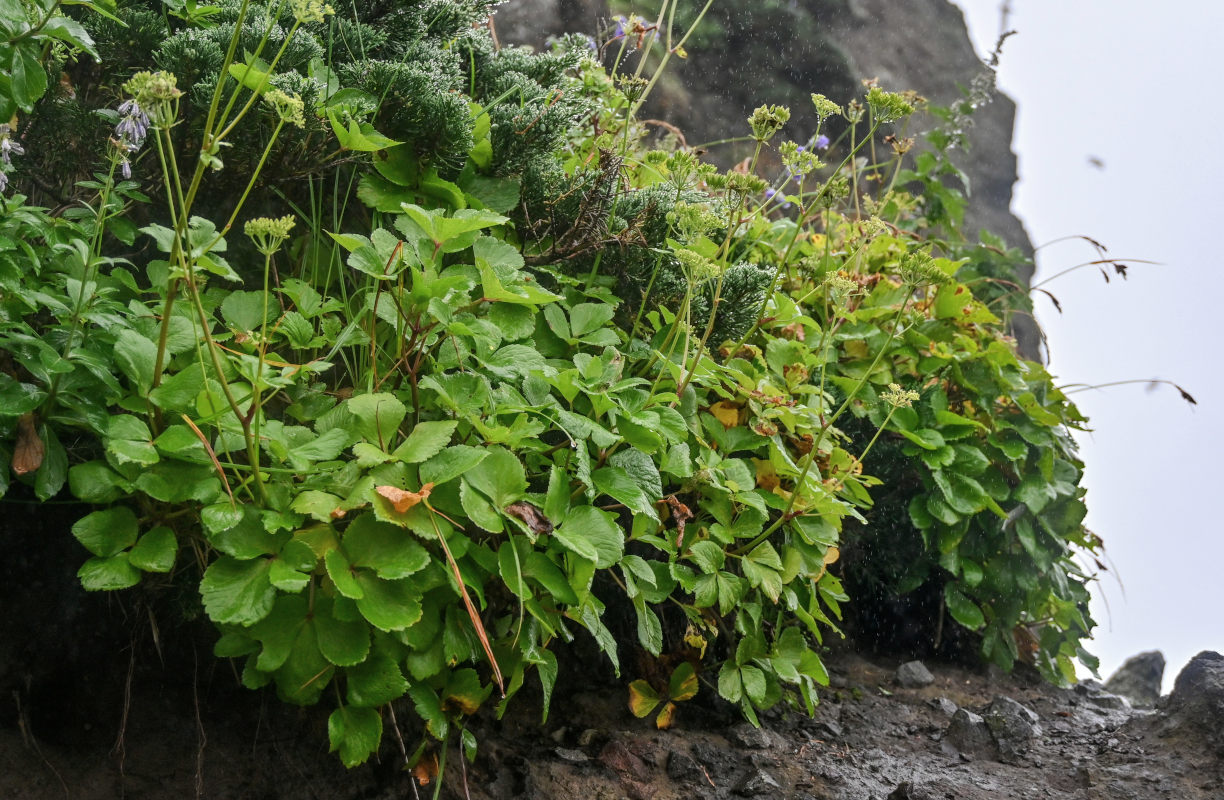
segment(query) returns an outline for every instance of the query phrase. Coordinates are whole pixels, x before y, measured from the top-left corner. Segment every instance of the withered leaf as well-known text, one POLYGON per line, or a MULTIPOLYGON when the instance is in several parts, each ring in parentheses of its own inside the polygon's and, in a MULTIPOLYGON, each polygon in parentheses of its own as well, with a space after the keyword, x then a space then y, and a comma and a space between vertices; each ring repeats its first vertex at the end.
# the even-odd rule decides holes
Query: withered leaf
POLYGON ((673 495, 666 497, 666 501, 677 524, 677 548, 682 547, 685 531, 687 521, 693 518, 693 514, 690 509, 673 495))
POLYGON ((524 522, 532 532, 538 535, 551 533, 553 529, 552 523, 546 518, 541 510, 528 502, 515 502, 505 507, 505 512, 524 522))
POLYGON ((45 452, 45 447, 36 430, 33 413, 26 413, 18 419, 18 433, 16 446, 12 460, 12 469, 15 474, 22 475, 34 472, 41 466, 45 452))
POLYGON ((389 501, 398 513, 404 513, 417 504, 430 496, 434 483, 425 483, 419 492, 414 492, 387 485, 376 486, 376 492, 389 501))

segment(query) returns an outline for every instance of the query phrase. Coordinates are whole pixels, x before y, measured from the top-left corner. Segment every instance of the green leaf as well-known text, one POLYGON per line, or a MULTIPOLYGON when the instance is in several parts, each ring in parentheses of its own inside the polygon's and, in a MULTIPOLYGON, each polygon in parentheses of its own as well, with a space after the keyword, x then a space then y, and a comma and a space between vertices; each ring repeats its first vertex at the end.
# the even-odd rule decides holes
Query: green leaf
POLYGON ((573 337, 579 338, 609 323, 615 314, 615 310, 612 305, 604 303, 582 303, 571 307, 570 312, 570 325, 573 337))
POLYGON ((743 696, 743 685, 740 671, 733 661, 729 660, 723 663, 718 676, 718 691, 722 697, 732 703, 738 703, 743 696))
MULTIPOLYGON (((39 32, 43 36, 60 40, 92 56, 96 62, 102 60, 96 51, 93 39, 85 28, 77 20, 64 16, 53 16, 45 22, 39 32)), ((93 6, 92 2, 87 4, 93 6)))
POLYGON ((228 556, 223 556, 207 568, 199 587, 206 612, 214 622, 225 624, 252 625, 265 617, 271 610, 277 592, 268 579, 270 563, 267 559, 238 560, 228 556))
POLYGON ((592 472, 592 481, 596 490, 623 504, 634 513, 646 515, 657 522, 658 518, 651 499, 634 478, 626 471, 619 467, 603 467, 592 472))
POLYGON ((359 707, 377 707, 403 696, 407 690, 408 684, 395 660, 385 653, 376 650, 363 662, 346 669, 348 705, 359 707))
POLYGON ((177 372, 159 384, 157 389, 149 390, 149 400, 164 411, 190 411, 204 387, 204 377, 197 365, 177 372))
POLYGON ((70 490, 75 497, 83 502, 97 504, 111 503, 130 490, 130 484, 104 462, 99 460, 95 460, 72 466, 67 473, 70 490))
POLYGON ((498 573, 509 590, 517 597, 521 599, 529 598, 530 594, 523 579, 521 554, 517 552, 512 536, 502 543, 498 550, 498 573))
POLYGON ((35 493, 39 500, 45 501, 58 494, 66 480, 68 471, 67 454, 54 429, 47 424, 39 425, 39 434, 45 446, 43 461, 35 475, 35 493))
POLYGON ((473 469, 485 459, 491 451, 487 449, 461 445, 455 445, 447 448, 424 463, 420 468, 420 478, 423 483, 443 484, 473 469))
POLYGON ((318 647, 321 653, 329 662, 338 666, 350 666, 360 663, 367 657, 370 647, 369 627, 364 620, 339 620, 334 616, 331 603, 321 603, 317 603, 313 618, 318 647))
POLYGON ((392 453, 396 458, 407 463, 419 463, 428 460, 444 448, 450 440, 458 423, 452 419, 443 421, 429 421, 418 423, 403 443, 392 453))
POLYGON ((351 768, 365 762, 376 750, 381 740, 382 732, 382 722, 377 710, 373 708, 356 708, 343 706, 333 711, 328 720, 328 729, 330 745, 330 752, 339 752, 342 763, 347 767, 351 768))
POLYGON ((120 553, 114 556, 106 558, 92 557, 82 565, 77 574, 84 589, 91 591, 124 589, 136 585, 140 579, 140 571, 131 565, 127 553, 120 553))
POLYGON ((985 626, 985 618, 979 607, 959 590, 955 584, 949 583, 944 586, 944 595, 947 608, 952 617, 961 625, 972 630, 977 630, 985 626))
POLYGON ((634 605, 637 615, 637 629, 638 641, 645 650, 655 656, 660 655, 663 643, 663 636, 661 623, 654 611, 646 605, 644 600, 640 595, 634 598, 634 605))
POLYGON ((118 464, 133 463, 141 465, 149 465, 157 463, 160 459, 152 440, 151 434, 146 424, 135 416, 127 415, 119 415, 110 418, 105 444, 107 450, 118 464))
POLYGON ((372 569, 380 578, 391 579, 404 578, 419 571, 429 564, 432 556, 404 530, 391 524, 379 521, 371 514, 365 513, 352 522, 344 533, 342 542, 345 553, 353 567, 366 567, 372 569))
POLYGON ((271 71, 270 65, 262 59, 255 56, 248 56, 245 62, 230 64, 228 71, 230 76, 251 92, 259 92, 267 87, 271 71))
POLYGON ((357 606, 362 615, 373 625, 383 631, 401 630, 414 624, 422 617, 422 609, 419 595, 414 588, 411 579, 384 580, 364 571, 359 571, 355 579, 362 589, 362 596, 357 599, 357 606))
POLYGON ((464 473, 463 479, 491 500, 499 511, 522 498, 528 487, 523 466, 516 455, 502 448, 490 448, 485 459, 464 473))
POLYGON ((328 551, 324 557, 325 570, 342 596, 353 599, 359 599, 364 596, 364 590, 357 580, 355 573, 343 552, 335 549, 328 551))
POLYGON ((627 473, 645 494, 647 498, 652 504, 663 497, 662 481, 659 471, 651 457, 637 448, 631 447, 618 451, 612 455, 608 462, 610 466, 622 469, 627 473))
POLYGON ((131 330, 122 330, 117 337, 114 346, 115 362, 136 387, 141 395, 147 394, 152 386, 158 346, 147 338, 131 330))
POLYGON ((465 480, 462 480, 459 492, 460 502, 464 512, 470 520, 482 529, 494 533, 501 533, 504 529, 502 517, 491 503, 465 480))
POLYGON ((534 550, 528 553, 524 567, 523 574, 527 577, 535 580, 548 592, 557 603, 573 606, 578 604, 579 600, 572 587, 559 567, 543 553, 534 550))
POLYGON ((173 566, 178 552, 178 545, 173 530, 164 526, 157 526, 145 533, 132 548, 129 555, 131 564, 144 572, 168 573, 173 566))
POLYGON ((743 689, 749 700, 758 705, 764 703, 767 693, 767 682, 764 672, 755 666, 745 665, 740 670, 743 689))
POLYGON ((294 500, 290 507, 292 511, 306 515, 318 521, 327 523, 332 521, 331 513, 341 506, 342 500, 337 495, 315 490, 307 490, 298 495, 294 500))
POLYGON ((555 539, 569 550, 594 562, 597 568, 609 568, 620 560, 624 551, 624 533, 616 523, 616 516, 592 506, 580 506, 571 510, 562 524, 552 531, 555 539))
POLYGON ((217 504, 204 509, 216 526, 216 528, 209 527, 207 519, 204 524, 210 529, 209 542, 220 551, 237 559, 247 560, 277 553, 278 540, 266 531, 258 511, 254 506, 240 506, 237 514, 231 513, 228 504, 217 504))
POLYGON ((293 468, 303 471, 308 471, 308 466, 316 462, 329 461, 337 458, 348 443, 349 437, 347 432, 338 428, 333 428, 303 444, 292 447, 288 452, 288 459, 293 468))
POLYGON ((497 327, 506 341, 516 341, 526 338, 533 333, 535 325, 535 316, 531 308, 526 306, 504 303, 494 303, 489 310, 489 321, 497 327))
POLYGON ((376 444, 385 451, 397 437, 397 431, 407 412, 406 406, 391 393, 372 393, 353 396, 347 401, 346 406, 356 419, 358 433, 367 440, 376 444))
POLYGON ((112 508, 93 512, 77 521, 72 527, 74 537, 93 554, 102 558, 113 556, 136 543, 138 532, 138 523, 134 512, 126 506, 112 508))

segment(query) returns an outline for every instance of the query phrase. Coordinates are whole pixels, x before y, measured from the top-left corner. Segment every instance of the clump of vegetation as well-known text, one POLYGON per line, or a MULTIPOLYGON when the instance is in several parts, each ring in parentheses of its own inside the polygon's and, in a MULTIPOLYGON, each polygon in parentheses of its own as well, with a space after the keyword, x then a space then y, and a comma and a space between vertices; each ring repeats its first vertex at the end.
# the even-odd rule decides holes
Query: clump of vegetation
POLYGON ((246 687, 272 686, 287 703, 331 705, 330 743, 346 766, 366 761, 409 705, 421 722, 419 756, 435 741, 476 749, 464 720, 491 703, 499 713, 528 680, 540 683, 545 715, 558 674, 557 648, 590 636, 617 672, 632 648, 670 665, 630 683, 631 708, 668 725, 680 701, 715 692, 754 721, 780 702, 811 710, 828 679, 819 652, 847 604, 843 569, 875 570, 906 591, 929 587, 991 662, 1032 661, 1050 680, 1069 681, 1089 631, 1087 575, 1074 558, 1102 546, 1085 528, 1081 468, 1068 432, 1084 421, 1041 366, 1021 359, 990 305, 1002 259, 935 234, 956 224, 939 181, 901 172, 907 148, 866 160, 879 132, 915 113, 915 97, 874 88, 843 106, 817 94, 811 114, 846 125, 846 137, 783 141, 790 110, 763 105, 746 124, 755 152, 743 168, 721 173, 684 148, 646 150, 633 117, 648 79, 614 78, 574 39, 544 54, 495 47, 479 24, 490 2, 375 4, 346 13, 313 0, 272 5, 230 0, 211 7, 180 3, 78 4, 80 20, 34 3, 3 14, 3 49, 27 67, 0 88, 17 121, 0 133, 6 189, 0 214, 0 493, 15 479, 44 501, 66 492, 95 508, 71 528, 89 554, 78 574, 90 591, 197 584, 201 609, 218 628, 217 657, 238 660, 246 687), (100 155, 74 186, 48 187, 28 165, 50 164, 45 120, 95 116, 112 129, 72 151, 100 155), (59 68, 82 74, 100 56, 99 78, 71 98, 38 90, 59 68), (876 570, 871 553, 906 552, 904 571, 876 570), (17 192, 70 192, 55 212, 17 192), (611 628, 612 609, 629 617, 635 636, 625 642, 611 628), (769 150, 785 165, 782 175, 757 174, 769 150))

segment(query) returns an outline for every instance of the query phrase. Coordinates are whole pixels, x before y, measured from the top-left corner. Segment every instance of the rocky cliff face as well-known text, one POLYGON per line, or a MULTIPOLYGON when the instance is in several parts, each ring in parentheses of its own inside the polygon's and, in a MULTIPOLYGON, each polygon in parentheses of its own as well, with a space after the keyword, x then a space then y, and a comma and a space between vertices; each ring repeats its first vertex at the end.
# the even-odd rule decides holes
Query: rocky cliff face
MULTIPOLYGON (((815 123, 805 98, 814 91, 838 101, 862 93, 861 80, 875 77, 886 90, 914 89, 936 105, 947 106, 963 97, 961 90, 986 70, 969 38, 962 12, 947 0, 910 0, 903 4, 882 0, 763 0, 750 11, 744 2, 715 2, 709 32, 696 38, 686 61, 673 60, 646 111, 679 126, 690 145, 745 135, 745 117, 762 102, 790 105, 794 114, 786 132, 795 139, 810 134, 815 123)), ((1022 222, 1010 212, 1012 189, 1017 177, 1017 159, 1011 148, 1016 105, 1007 97, 995 92, 992 101, 976 110, 967 134, 968 149, 953 159, 969 177, 971 194, 965 229, 970 236, 985 228, 1028 255, 1033 249, 1022 222)), ((549 36, 574 31, 594 34, 609 21, 608 0, 513 0, 500 8, 494 18, 502 43, 541 46, 549 36)), ((708 156, 729 166, 751 152, 733 145, 714 148, 708 156)), ((1033 358, 1038 352, 1036 330, 1017 330, 1023 352, 1033 358)), ((1032 272, 1017 276, 1026 284, 1032 272)), ((935 125, 929 116, 918 124, 935 125)))
MULTIPOLYGON (((744 134, 744 118, 760 103, 783 103, 794 106, 790 134, 798 137, 813 125, 802 99, 815 90, 838 100, 861 92, 859 80, 876 77, 885 89, 913 89, 944 107, 961 98, 961 92, 984 68, 969 39, 963 14, 947 0, 909 0, 902 9, 889 0, 820 0, 816 2, 762 4, 771 8, 751 13, 726 11, 719 21, 720 32, 706 38, 711 49, 695 52, 688 61, 674 61, 652 112, 681 127, 690 143, 707 142, 744 134)), ((1000 93, 974 114, 969 150, 956 160, 969 176, 973 198, 966 227, 972 233, 983 227, 1026 251, 1032 248, 1022 224, 1009 210, 1018 164, 1011 149, 1015 103, 1000 93)), ((548 37, 571 31, 593 34, 610 19, 606 0, 514 0, 499 9, 495 19, 500 41, 541 46, 548 37)))

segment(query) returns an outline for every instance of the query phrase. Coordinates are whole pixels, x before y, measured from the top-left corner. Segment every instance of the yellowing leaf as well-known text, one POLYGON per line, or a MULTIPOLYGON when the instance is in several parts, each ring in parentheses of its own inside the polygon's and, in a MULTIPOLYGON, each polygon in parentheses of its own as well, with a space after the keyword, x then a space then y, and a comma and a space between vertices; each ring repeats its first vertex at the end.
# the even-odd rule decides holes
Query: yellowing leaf
POLYGON ((638 679, 629 684, 629 708, 636 717, 642 718, 650 714, 659 703, 661 699, 656 692, 646 681, 638 679))
POLYGON ((667 729, 671 726, 676 708, 675 704, 671 702, 667 702, 659 713, 656 718, 656 727, 661 730, 667 729))
POLYGON ((389 501, 398 513, 404 513, 423 500, 430 496, 434 483, 425 483, 419 492, 414 492, 387 485, 375 487, 377 493, 389 501))
POLYGON ((765 460, 753 459, 756 468, 757 488, 772 492, 780 486, 780 479, 774 467, 769 461, 765 460))
POLYGON ((731 404, 726 401, 720 401, 710 406, 709 411, 726 429, 736 427, 739 423, 740 408, 731 404))

